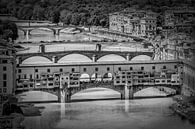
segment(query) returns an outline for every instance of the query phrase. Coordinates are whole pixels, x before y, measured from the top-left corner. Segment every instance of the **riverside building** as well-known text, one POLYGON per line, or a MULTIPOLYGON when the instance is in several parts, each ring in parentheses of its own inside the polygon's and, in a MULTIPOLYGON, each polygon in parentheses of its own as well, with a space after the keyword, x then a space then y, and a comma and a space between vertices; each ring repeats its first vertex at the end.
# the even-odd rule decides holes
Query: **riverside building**
POLYGON ((0 94, 2 95, 13 94, 15 90, 15 85, 16 87, 15 80, 16 79, 15 76, 16 76, 15 71, 16 67, 15 56, 15 50, 16 50, 13 45, 13 44, 7 42, 3 40, 0 40, 0 94))
POLYGON ((132 35, 137 36, 149 37, 156 34, 156 26, 157 18, 156 20, 157 14, 151 11, 138 10, 128 9, 127 9, 122 11, 109 14, 109 29, 112 31, 116 31, 124 33, 127 33, 132 35))

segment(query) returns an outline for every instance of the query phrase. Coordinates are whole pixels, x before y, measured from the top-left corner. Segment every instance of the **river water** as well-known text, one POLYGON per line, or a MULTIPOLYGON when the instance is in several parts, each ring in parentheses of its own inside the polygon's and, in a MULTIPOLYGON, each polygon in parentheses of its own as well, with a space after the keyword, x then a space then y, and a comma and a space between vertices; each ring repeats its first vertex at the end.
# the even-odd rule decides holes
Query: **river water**
POLYGON ((190 124, 187 120, 183 120, 172 112, 168 107, 172 102, 172 98, 155 98, 151 99, 147 99, 125 100, 108 100, 83 102, 67 103, 56 103, 40 104, 36 104, 36 106, 44 106, 45 108, 42 112, 42 116, 34 117, 26 117, 24 123, 23 123, 27 129, 194 129, 194 125, 190 124))
MULTIPOLYGON (((35 104, 35 106, 40 106, 45 108, 41 109, 42 115, 34 117, 25 117, 23 124, 26 129, 194 129, 195 126, 191 124, 187 121, 183 120, 172 112, 168 107, 173 103, 172 98, 152 98, 148 99, 144 99, 124 100, 109 100, 87 101, 82 102, 62 103, 49 103, 35 104)), ((69 35, 63 34, 58 37, 53 36, 51 32, 36 30, 38 31, 31 32, 31 36, 29 37, 28 41, 36 42, 43 41, 64 40, 96 40, 96 38, 92 37, 85 36, 81 34, 75 35, 69 35)), ((110 98, 119 98, 120 95, 114 91, 101 90, 96 89, 95 91, 93 90, 84 93, 76 94, 71 98, 76 99, 87 99, 91 98, 95 99, 110 98)), ((157 91, 149 89, 139 94, 141 96, 146 94, 151 96, 156 95, 163 95, 157 91)), ((37 51, 39 46, 35 45, 24 44, 23 46, 28 47, 33 47, 27 52, 37 51)), ((19 42, 27 41, 21 31, 18 41, 19 42)), ((34 99, 44 100, 44 96, 40 97, 35 93, 31 93, 35 98, 34 99)), ((130 48, 130 46, 125 47, 125 44, 115 44, 117 49, 120 45, 122 49, 123 48, 130 48)), ((27 95, 23 97, 30 99, 34 98, 27 95)), ((74 44, 70 47, 78 47, 78 44, 74 44)), ((86 47, 84 48, 90 47, 90 45, 84 44, 86 47)), ((51 98, 47 96, 46 100, 51 98)), ((92 48, 94 50, 94 44, 92 48)))

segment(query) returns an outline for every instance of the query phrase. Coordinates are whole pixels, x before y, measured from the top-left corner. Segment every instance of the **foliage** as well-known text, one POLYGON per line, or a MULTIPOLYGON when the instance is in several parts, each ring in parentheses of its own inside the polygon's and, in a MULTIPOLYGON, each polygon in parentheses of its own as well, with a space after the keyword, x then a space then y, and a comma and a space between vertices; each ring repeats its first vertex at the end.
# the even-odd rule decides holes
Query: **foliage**
POLYGON ((17 39, 18 37, 18 30, 16 24, 12 22, 8 21, 0 21, 0 37, 8 41, 11 41, 9 40, 13 41, 17 39))
MULTIPOLYGON (((195 0, 0 0, 0 13, 7 14, 11 14, 16 17, 20 19, 24 19, 45 20, 49 20, 55 23, 62 22, 65 24, 86 25, 99 25, 107 27, 108 25, 108 14, 113 12, 120 11, 126 8, 132 7, 140 9, 149 9, 156 12, 160 13, 162 12, 164 7, 167 6, 174 6, 178 4, 185 3, 187 3, 193 5, 195 4, 195 0)), ((160 19, 158 25, 160 25, 161 20, 160 19)))

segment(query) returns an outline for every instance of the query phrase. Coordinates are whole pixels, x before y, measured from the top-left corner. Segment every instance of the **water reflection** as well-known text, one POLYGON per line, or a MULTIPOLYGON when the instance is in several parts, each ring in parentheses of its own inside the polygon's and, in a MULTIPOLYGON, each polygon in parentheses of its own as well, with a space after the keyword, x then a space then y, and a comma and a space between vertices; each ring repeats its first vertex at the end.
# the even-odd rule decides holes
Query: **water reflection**
POLYGON ((173 103, 171 98, 157 98, 155 99, 148 99, 126 100, 99 101, 86 102, 82 102, 61 104, 57 103, 49 104, 38 104, 35 106, 45 106, 45 109, 43 111, 42 116, 34 117, 29 117, 25 119, 24 124, 27 127, 31 129, 79 129, 105 129, 103 128, 110 129, 119 129, 123 128, 125 129, 129 128, 136 129, 179 129, 192 129, 195 127, 186 121, 182 121, 179 117, 174 115, 172 111, 167 107, 173 103))

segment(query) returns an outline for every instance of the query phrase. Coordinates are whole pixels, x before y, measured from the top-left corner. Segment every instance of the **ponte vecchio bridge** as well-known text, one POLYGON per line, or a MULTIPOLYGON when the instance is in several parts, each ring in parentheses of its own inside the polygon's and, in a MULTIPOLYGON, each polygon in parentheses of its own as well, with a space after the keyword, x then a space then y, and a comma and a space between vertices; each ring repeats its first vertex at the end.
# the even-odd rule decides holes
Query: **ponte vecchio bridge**
POLYGON ((26 64, 19 64, 17 68, 17 82, 16 93, 32 90, 40 90, 44 91, 49 92, 58 96, 58 102, 70 102, 72 95, 82 90, 89 88, 100 87, 109 88, 119 92, 121 95, 121 99, 132 99, 134 94, 135 93, 143 89, 150 87, 168 87, 176 90, 177 93, 180 93, 181 89, 181 82, 180 78, 182 74, 182 63, 179 61, 113 61, 115 62, 109 61, 105 62, 90 62, 66 63, 26 64))

